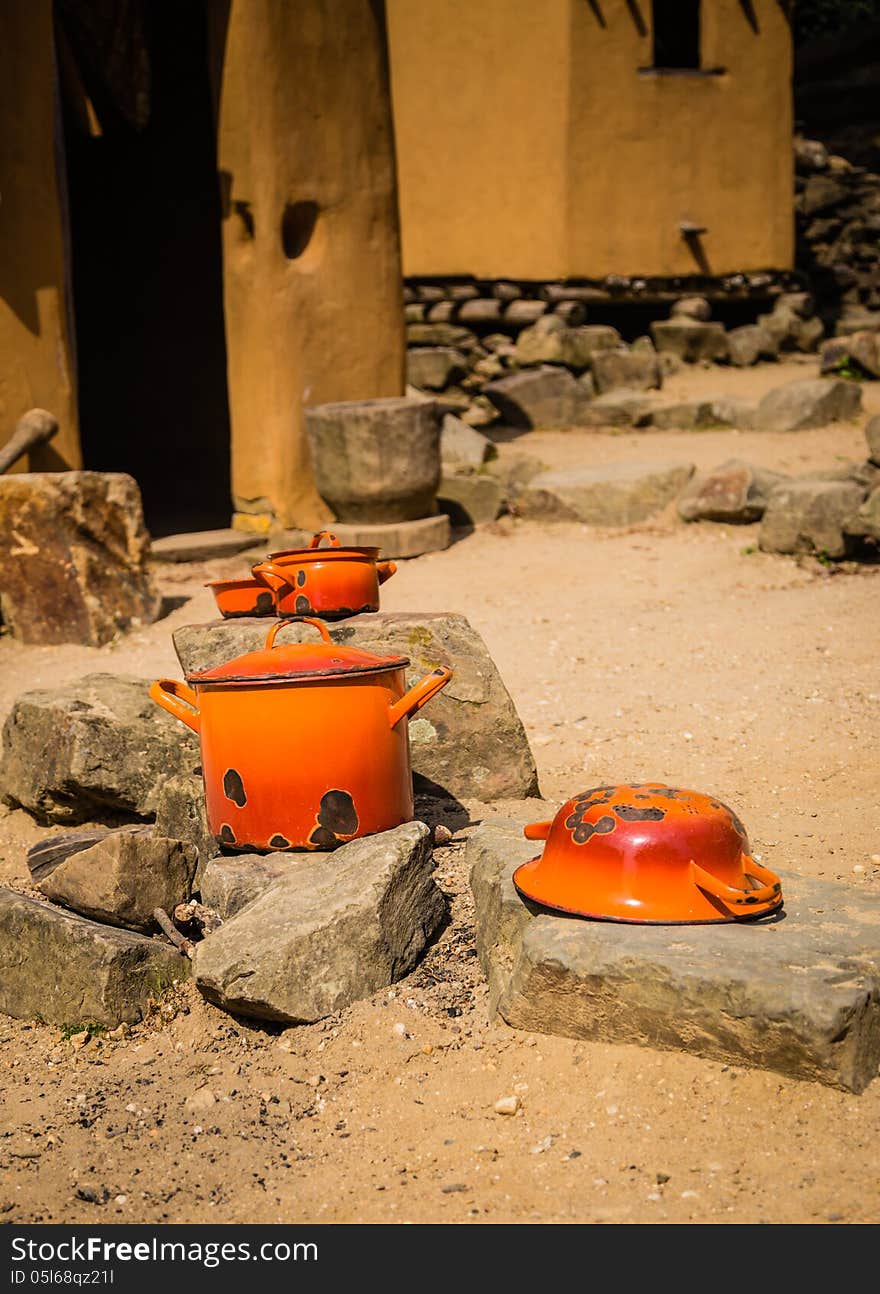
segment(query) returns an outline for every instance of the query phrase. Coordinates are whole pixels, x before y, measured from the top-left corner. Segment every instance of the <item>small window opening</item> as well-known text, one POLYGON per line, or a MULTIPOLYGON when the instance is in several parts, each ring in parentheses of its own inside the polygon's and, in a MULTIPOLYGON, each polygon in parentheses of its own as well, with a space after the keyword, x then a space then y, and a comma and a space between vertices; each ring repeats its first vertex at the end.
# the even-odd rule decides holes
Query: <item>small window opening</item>
POLYGON ((653 67, 659 69, 700 69, 700 0, 653 0, 653 67))

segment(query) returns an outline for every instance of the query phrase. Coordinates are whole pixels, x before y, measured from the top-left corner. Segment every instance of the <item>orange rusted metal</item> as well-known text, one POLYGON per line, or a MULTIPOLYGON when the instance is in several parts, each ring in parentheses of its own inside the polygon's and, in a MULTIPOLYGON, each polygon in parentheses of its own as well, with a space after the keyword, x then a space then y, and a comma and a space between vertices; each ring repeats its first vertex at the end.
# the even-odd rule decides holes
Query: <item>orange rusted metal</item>
POLYGON ((312 615, 327 619, 341 618, 364 612, 374 612, 379 610, 379 586, 392 576, 397 568, 393 561, 377 561, 380 549, 372 547, 341 547, 337 536, 328 530, 314 535, 308 548, 294 549, 274 553, 252 567, 252 574, 272 590, 278 615, 312 615), (328 541, 329 547, 320 547, 323 539, 328 541))
POLYGON ((321 619, 297 617, 320 630, 321 643, 276 645, 277 632, 291 620, 278 621, 269 632, 264 649, 245 654, 211 670, 189 674, 185 682, 161 678, 150 687, 152 700, 199 734, 209 828, 220 843, 237 850, 328 850, 356 837, 383 831, 413 819, 413 794, 407 720, 448 683, 453 670, 440 666, 407 691, 405 680, 408 658, 374 653, 334 643, 321 619))
POLYGON ((526 838, 546 841, 543 854, 516 869, 513 880, 521 896, 552 909, 588 917, 624 922, 685 924, 742 921, 776 912, 783 904, 780 879, 752 858, 746 831, 736 814, 714 796, 653 782, 598 786, 567 801, 552 820, 525 827, 526 838))
POLYGON ((206 582, 205 587, 211 588, 219 611, 226 618, 267 615, 275 614, 275 600, 272 591, 263 583, 254 578, 244 578, 235 580, 222 580, 206 582))

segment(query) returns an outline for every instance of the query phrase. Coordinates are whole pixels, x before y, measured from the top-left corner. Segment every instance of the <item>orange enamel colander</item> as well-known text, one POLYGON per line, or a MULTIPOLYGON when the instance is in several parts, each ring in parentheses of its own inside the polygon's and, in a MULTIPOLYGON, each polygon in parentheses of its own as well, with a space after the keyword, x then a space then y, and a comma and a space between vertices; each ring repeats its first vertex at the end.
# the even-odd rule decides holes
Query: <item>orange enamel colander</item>
POLYGON ((751 855, 746 831, 736 814, 714 796, 655 783, 634 783, 595 787, 568 800, 552 820, 524 827, 526 838, 546 841, 542 854, 516 869, 513 880, 521 896, 553 910, 604 920, 641 923, 678 924, 731 922, 755 919, 777 911, 783 904, 781 881, 772 871, 759 865, 751 855))

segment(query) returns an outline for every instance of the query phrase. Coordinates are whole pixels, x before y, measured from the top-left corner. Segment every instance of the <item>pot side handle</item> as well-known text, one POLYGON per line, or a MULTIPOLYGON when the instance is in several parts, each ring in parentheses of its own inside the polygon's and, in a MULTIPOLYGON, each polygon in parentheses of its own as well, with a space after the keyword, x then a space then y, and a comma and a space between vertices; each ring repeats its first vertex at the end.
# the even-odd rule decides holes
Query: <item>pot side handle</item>
POLYGON ((526 839, 544 841, 548 839, 552 824, 551 820, 527 825, 523 829, 523 834, 526 839))
POLYGON ((381 561, 376 564, 376 571, 379 584, 381 585, 394 575, 398 568, 394 561, 381 561))
POLYGON ((751 905, 768 902, 781 896, 781 881, 776 874, 756 863, 752 858, 745 856, 743 860, 743 870, 747 879, 762 882, 757 888, 741 889, 726 884, 692 861, 691 868, 694 881, 698 886, 727 904, 747 909, 751 905))
POLYGON ((152 700, 195 732, 200 733, 200 718, 196 693, 180 680, 168 679, 160 679, 153 683, 148 691, 152 700))
POLYGON ((252 575, 259 581, 264 584, 276 595, 288 583, 287 578, 281 569, 269 560, 252 565, 252 575))
POLYGON ((454 671, 448 667, 442 666, 437 668, 415 685, 401 698, 389 708, 389 724, 392 729, 404 718, 408 719, 420 709, 451 680, 454 671))

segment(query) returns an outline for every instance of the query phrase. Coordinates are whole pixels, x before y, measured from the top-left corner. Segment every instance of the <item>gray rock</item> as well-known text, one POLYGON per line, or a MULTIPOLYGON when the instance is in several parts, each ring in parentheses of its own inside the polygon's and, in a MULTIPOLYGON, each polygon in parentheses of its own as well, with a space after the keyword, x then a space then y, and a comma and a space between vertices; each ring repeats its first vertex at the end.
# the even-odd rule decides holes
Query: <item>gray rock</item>
POLYGON ((868 446, 870 463, 880 466, 880 415, 876 415, 870 418, 865 428, 865 434, 868 446))
POLYGON ((516 358, 521 367, 542 364, 560 364, 580 372, 590 366, 591 358, 597 351, 621 346, 620 334, 614 328, 604 325, 588 325, 571 328, 564 325, 557 315, 546 315, 530 328, 523 329, 517 338, 516 358))
POLYGON ((165 942, 84 919, 72 913, 0 887, 0 1011, 19 1019, 36 1019, 61 1026, 99 1024, 113 1027, 122 1022, 134 1023, 141 1018, 150 997, 156 997, 175 982, 190 976, 191 963, 165 942))
POLYGON ((576 467, 545 472, 533 478, 515 500, 516 511, 522 516, 550 520, 573 520, 593 525, 608 526, 627 525, 642 521, 659 511, 676 497, 687 483, 694 471, 692 463, 622 463, 576 467))
POLYGON ((827 169, 829 164, 829 157, 826 147, 819 141, 801 138, 795 138, 794 145, 796 168, 798 172, 808 174, 815 171, 823 171, 827 169))
POLYGON ((867 331, 880 331, 880 310, 872 310, 857 304, 845 304, 842 308, 839 316, 835 322, 834 332, 836 336, 846 336, 856 332, 867 331))
MULTIPOLYGON (((333 522, 333 531, 339 539, 342 546, 374 547, 380 550, 383 558, 404 559, 442 550, 449 546, 450 534, 448 518, 443 513, 415 520, 378 523, 355 523, 333 522)), ((310 530, 289 530, 278 533, 273 539, 275 550, 280 551, 284 548, 307 547, 314 532, 310 530)))
POLYGON ((248 854, 215 857, 208 862, 201 879, 200 891, 202 904, 217 912, 225 922, 263 894, 278 880, 291 875, 304 862, 320 863, 330 858, 330 854, 321 852, 298 853, 264 855, 248 854))
MULTIPOLYGON (((406 678, 413 684, 440 664, 453 667, 454 677, 410 723, 409 728, 413 771, 458 797, 488 801, 501 798, 522 798, 535 793, 538 777, 521 720, 483 641, 464 616, 442 613, 378 613, 358 615, 327 625, 333 641, 386 654, 398 654, 411 658, 406 678)), ((183 670, 187 674, 212 667, 263 645, 266 635, 266 622, 255 617, 182 627, 172 636, 183 670)), ((315 631, 308 625, 292 624, 283 630, 279 641, 313 641, 315 631)))
POLYGON ((96 820, 121 813, 144 818, 152 812, 151 799, 158 783, 164 776, 192 772, 199 764, 198 738, 159 708, 148 696, 151 681, 116 674, 93 674, 58 688, 34 690, 18 697, 3 729, 3 754, 0 763, 0 791, 7 801, 22 806, 43 822, 73 823, 96 820))
POLYGON ((702 360, 723 360, 727 358, 728 348, 726 333, 722 323, 702 321, 684 316, 677 316, 668 320, 653 321, 649 327, 657 351, 663 353, 669 352, 686 362, 696 362, 702 360))
POLYGON ((486 396, 481 394, 475 397, 464 411, 460 415, 463 422, 475 428, 490 426, 499 420, 499 414, 497 408, 486 396))
POLYGON ((198 889, 205 868, 209 860, 219 854, 220 848, 209 829, 206 809, 202 774, 180 774, 161 779, 156 785, 147 806, 155 815, 155 830, 158 835, 183 842, 195 848, 197 856, 197 865, 192 888, 198 889))
POLYGON ((875 486, 855 514, 844 523, 844 533, 849 536, 880 540, 880 486, 875 486))
POLYGON ((418 323, 408 324, 406 328, 406 339, 409 346, 450 347, 465 353, 482 349, 479 339, 475 333, 466 328, 448 323, 418 323))
POLYGON ((853 367, 872 378, 880 378, 880 333, 866 330, 829 339, 822 344, 820 352, 822 374, 838 371, 843 367, 853 367))
POLYGON ((318 492, 333 511, 337 520, 354 523, 382 523, 417 520, 436 513, 435 497, 440 475, 440 410, 436 402, 398 397, 378 399, 306 406, 304 413, 312 466, 318 492))
POLYGON ((696 474, 678 499, 677 510, 684 521, 710 521, 734 524, 747 524, 760 520, 764 513, 770 493, 778 485, 785 481, 784 475, 764 469, 738 459, 731 459, 710 472, 696 474))
POLYGON ((46 897, 94 920, 145 932, 156 928, 152 913, 157 907, 171 913, 176 905, 190 900, 198 856, 195 847, 165 837, 117 832, 85 850, 77 852, 63 862, 41 881, 39 888, 46 897))
POLYGON ((264 546, 264 540, 261 536, 229 528, 165 536, 151 541, 151 555, 154 560, 170 563, 198 562, 218 558, 233 556, 251 549, 264 546))
POLYGON ((54 644, 73 642, 100 647, 133 626, 153 623, 159 612, 160 600, 148 566, 150 540, 144 524, 140 491, 134 479, 126 474, 89 471, 18 473, 0 476, 0 619, 11 634, 25 643, 54 644))
POLYGON ((838 421, 853 419, 860 411, 862 400, 861 388, 853 381, 818 379, 799 379, 772 389, 759 401, 756 423, 757 430, 776 431, 795 431, 819 427, 838 421))
POLYGON ((751 429, 755 427, 757 419, 757 404, 742 397, 726 397, 717 397, 712 400, 712 408, 715 425, 733 427, 739 429, 751 429))
POLYGON ((468 366, 464 355, 452 347, 445 346, 415 347, 408 349, 406 356, 406 380, 417 388, 433 390, 440 390, 453 383, 458 381, 466 374, 468 366))
POLYGON ((815 316, 805 318, 798 312, 780 298, 771 312, 758 316, 757 323, 770 338, 778 350, 788 351, 797 350, 808 353, 816 350, 824 335, 824 328, 820 319, 815 316))
POLYGON ((521 838, 521 825, 483 824, 470 838, 467 854, 475 903, 478 953, 490 987, 489 1008, 514 1028, 584 1039, 683 1051, 730 1064, 761 1068, 859 1093, 876 1077, 880 1048, 880 902, 868 889, 783 873, 785 921, 665 927, 563 918, 522 902, 513 886, 512 871, 541 848, 521 838))
POLYGON ((441 430, 441 460, 443 470, 460 471, 464 468, 478 470, 486 462, 497 457, 497 448, 488 438, 454 415, 448 414, 443 419, 441 430))
POLYGON ((687 296, 681 298, 672 305, 670 313, 672 317, 680 318, 681 317, 688 318, 703 322, 708 321, 711 317, 711 305, 704 297, 696 296, 687 296))
POLYGON ((774 304, 774 309, 787 309, 803 319, 810 319, 815 313, 815 303, 812 294, 804 291, 796 292, 781 293, 777 298, 774 304))
POLYGON ((702 430, 718 426, 714 400, 692 400, 670 405, 656 407, 651 411, 650 424, 659 430, 702 430))
POLYGON ((595 398, 584 411, 581 422, 582 426, 643 426, 649 424, 656 405, 656 397, 644 391, 632 390, 625 388, 613 388, 595 398))
POLYGON ((504 501, 504 493, 501 481, 496 476, 485 473, 444 473, 438 488, 438 506, 449 515, 452 526, 460 527, 473 526, 494 521, 501 513, 504 501))
POLYGON ((656 353, 656 349, 651 338, 647 335, 641 335, 633 340, 629 348, 635 353, 656 353))
POLYGON ((797 204, 805 215, 815 215, 832 209, 848 199, 849 194, 846 188, 826 174, 810 175, 797 204))
POLYGON ((434 867, 428 826, 414 821, 384 833, 354 840, 335 852, 331 862, 310 859, 301 863, 196 947, 193 970, 198 988, 211 1001, 229 1011, 258 1018, 293 1023, 314 1022, 404 977, 413 967, 445 916, 445 899, 431 876, 434 867))
POLYGON ((860 507, 865 497, 865 490, 853 482, 841 481, 797 480, 785 483, 772 491, 767 502, 759 536, 759 546, 764 551, 782 553, 823 553, 830 558, 843 558, 847 551, 845 532, 848 523, 860 507))
POLYGON ((728 359, 731 364, 738 367, 752 366, 761 359, 773 359, 777 357, 779 348, 778 343, 762 326, 755 324, 734 328, 727 333, 728 347, 728 359))
POLYGON ((662 385, 662 375, 656 354, 644 351, 633 352, 626 348, 597 350, 591 357, 591 370, 596 389, 600 394, 616 389, 640 390, 659 389, 662 385))
POLYGON ((506 502, 516 497, 531 479, 543 472, 549 470, 549 465, 529 454, 516 453, 494 461, 488 465, 487 470, 501 482, 502 496, 506 502))
POLYGON ((589 392, 564 368, 553 366, 543 366, 521 371, 486 385, 484 393, 496 407, 504 422, 511 426, 528 429, 541 428, 563 428, 580 425, 581 414, 589 403, 589 392))

